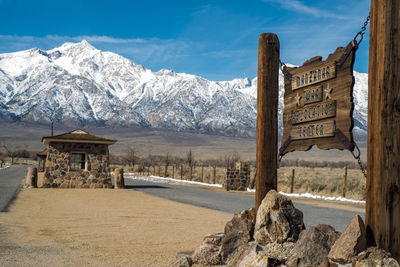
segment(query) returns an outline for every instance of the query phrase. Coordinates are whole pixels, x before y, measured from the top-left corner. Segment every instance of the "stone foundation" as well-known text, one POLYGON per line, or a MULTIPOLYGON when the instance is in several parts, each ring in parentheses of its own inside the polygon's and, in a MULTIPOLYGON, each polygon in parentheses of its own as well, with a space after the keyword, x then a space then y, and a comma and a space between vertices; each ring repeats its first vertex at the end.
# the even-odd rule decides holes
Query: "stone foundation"
POLYGON ((40 187, 49 188, 112 188, 112 182, 108 167, 109 165, 108 146, 101 144, 71 143, 50 143, 46 160, 44 176, 40 187), (84 153, 86 161, 85 164, 85 169, 79 170, 72 170, 70 165, 71 153, 84 153))
POLYGON ((224 181, 223 188, 228 191, 231 190, 242 191, 246 191, 249 185, 250 177, 250 171, 248 167, 249 166, 244 166, 244 167, 232 169, 228 169, 226 173, 226 176, 224 181))

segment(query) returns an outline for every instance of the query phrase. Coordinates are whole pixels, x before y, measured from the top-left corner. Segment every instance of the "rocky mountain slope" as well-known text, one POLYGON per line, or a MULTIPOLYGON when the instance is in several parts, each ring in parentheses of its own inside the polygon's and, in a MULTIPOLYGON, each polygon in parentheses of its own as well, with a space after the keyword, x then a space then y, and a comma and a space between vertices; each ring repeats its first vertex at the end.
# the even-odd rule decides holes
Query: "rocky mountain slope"
MULTIPOLYGON (((230 81, 211 81, 198 76, 180 73, 164 69, 154 72, 117 54, 96 49, 86 41, 78 43, 66 43, 59 47, 46 51, 35 48, 28 50, 0 55, 0 120, 49 122, 53 120, 69 125, 110 125, 137 126, 175 129, 181 131, 190 131, 236 135, 253 135, 256 125, 256 79, 241 78, 230 81)), ((355 100, 355 130, 361 133, 366 132, 367 100, 367 74, 355 73, 356 83, 354 92, 355 100)), ((279 114, 283 108, 283 76, 280 75, 280 91, 279 114)), ((279 126, 283 125, 280 119, 279 126)))

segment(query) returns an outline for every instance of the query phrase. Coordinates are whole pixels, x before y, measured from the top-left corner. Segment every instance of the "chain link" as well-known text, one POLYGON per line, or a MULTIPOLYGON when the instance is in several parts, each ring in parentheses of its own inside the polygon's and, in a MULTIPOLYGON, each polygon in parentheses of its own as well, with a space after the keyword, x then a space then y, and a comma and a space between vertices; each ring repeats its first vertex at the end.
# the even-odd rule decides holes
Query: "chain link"
POLYGON ((362 163, 360 156, 360 150, 356 143, 354 143, 356 150, 358 151, 358 155, 355 154, 354 151, 351 151, 351 152, 353 156, 357 161, 359 165, 359 167, 365 178, 367 179, 367 175, 364 165, 362 163))
POLYGON ((370 15, 368 15, 362 27, 361 28, 361 29, 355 36, 353 40, 356 41, 357 43, 357 45, 359 45, 363 39, 364 34, 366 30, 366 28, 368 24, 370 19, 370 15), (356 40, 360 35, 360 40, 357 42, 357 40, 356 40))

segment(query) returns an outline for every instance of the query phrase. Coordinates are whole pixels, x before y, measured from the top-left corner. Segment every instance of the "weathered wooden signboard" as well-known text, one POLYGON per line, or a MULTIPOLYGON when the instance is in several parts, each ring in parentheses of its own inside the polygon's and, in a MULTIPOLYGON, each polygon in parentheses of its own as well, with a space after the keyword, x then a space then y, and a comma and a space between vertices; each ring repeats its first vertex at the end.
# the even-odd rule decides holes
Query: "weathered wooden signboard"
POLYGON ((285 88, 284 99, 283 126, 284 127, 283 134, 282 145, 280 149, 280 156, 292 151, 305 151, 310 149, 313 145, 317 145, 321 149, 348 149, 354 151, 352 130, 353 128, 353 119, 352 115, 354 107, 353 100, 353 88, 354 84, 353 67, 357 45, 353 40, 346 48, 340 47, 323 62, 321 57, 314 57, 307 61, 300 67, 285 67, 284 72, 285 76, 284 83, 285 88))

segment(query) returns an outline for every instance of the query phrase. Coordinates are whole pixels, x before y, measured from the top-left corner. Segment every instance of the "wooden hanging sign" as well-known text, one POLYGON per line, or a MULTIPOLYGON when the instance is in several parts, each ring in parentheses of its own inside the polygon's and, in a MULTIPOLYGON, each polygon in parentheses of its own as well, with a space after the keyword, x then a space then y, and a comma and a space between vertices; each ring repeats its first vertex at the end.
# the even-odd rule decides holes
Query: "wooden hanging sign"
POLYGON ((317 145, 321 149, 348 149, 352 151, 354 147, 352 131, 354 123, 352 115, 354 107, 353 98, 353 89, 354 85, 353 68, 357 44, 351 41, 346 48, 338 47, 334 53, 329 55, 324 62, 320 56, 312 58, 304 63, 301 67, 284 67, 284 77, 285 94, 284 92, 283 133, 282 145, 280 149, 280 156, 292 151, 305 151, 310 149, 313 145, 317 145))

